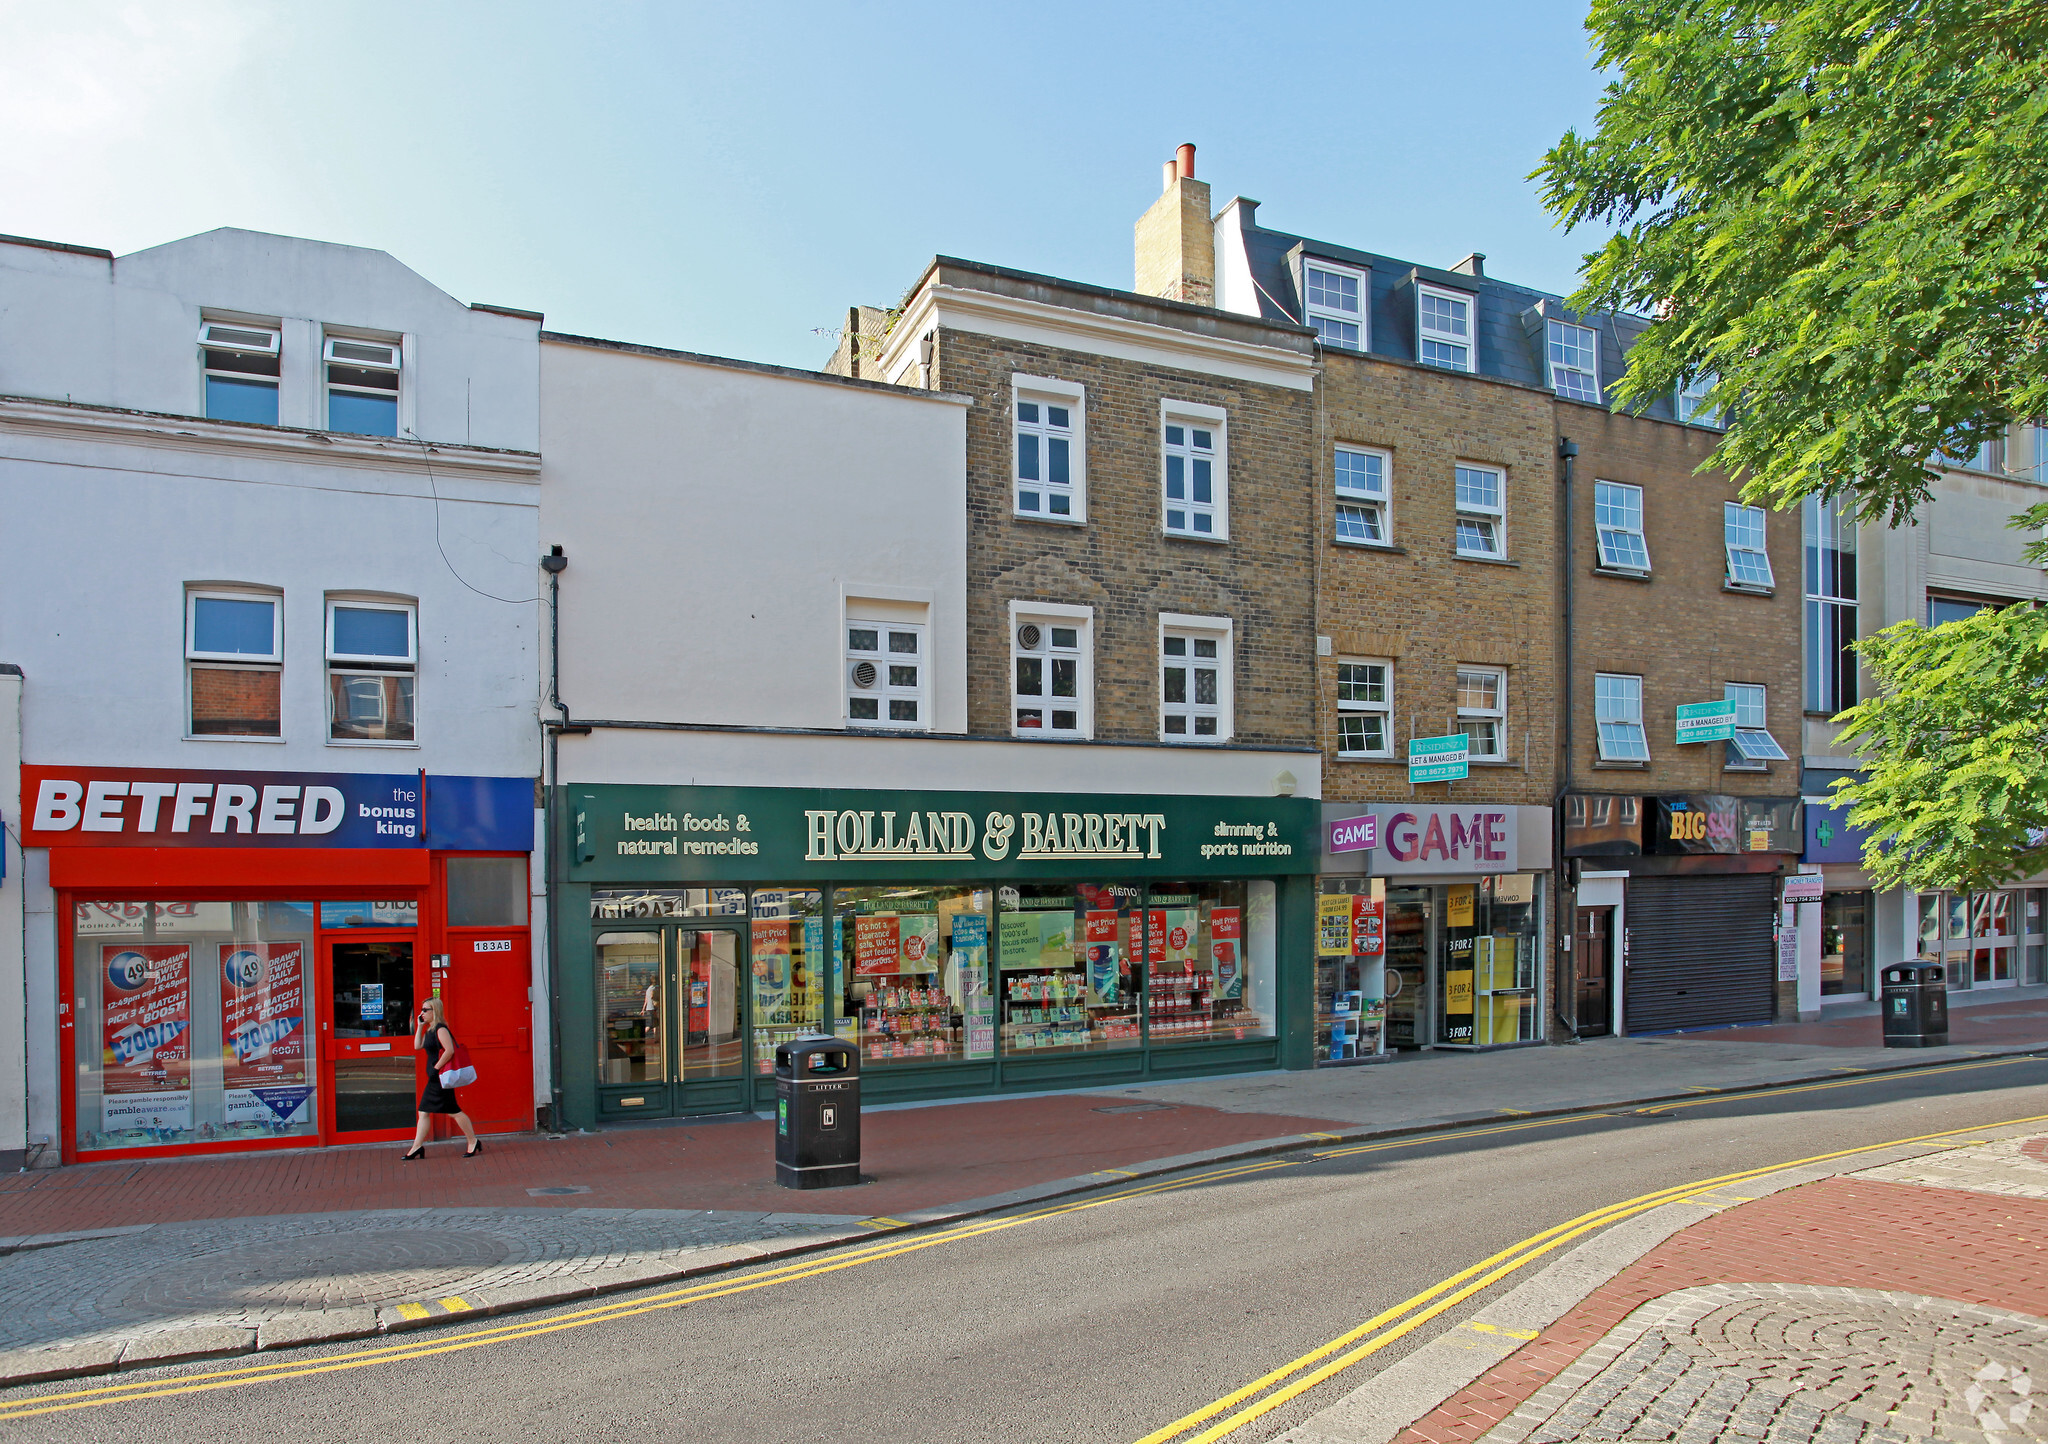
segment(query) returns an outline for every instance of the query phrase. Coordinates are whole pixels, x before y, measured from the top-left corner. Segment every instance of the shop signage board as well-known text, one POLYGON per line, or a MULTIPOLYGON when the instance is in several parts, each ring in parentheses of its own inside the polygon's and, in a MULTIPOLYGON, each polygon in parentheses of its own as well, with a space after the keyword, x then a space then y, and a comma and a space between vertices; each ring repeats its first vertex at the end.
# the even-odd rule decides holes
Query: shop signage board
POLYGON ((1378 843, 1378 819, 1370 813, 1364 816, 1338 819, 1329 822, 1326 849, 1330 854, 1374 849, 1378 843))
POLYGON ((1410 739, 1408 759, 1408 779, 1411 784, 1464 780, 1469 776, 1469 734, 1454 734, 1449 736, 1410 739))
MULTIPOLYGON (((1518 839, 1522 809, 1501 805, 1457 807, 1445 806, 1380 804, 1370 807, 1378 838, 1371 871, 1376 875, 1468 873, 1485 875, 1517 872, 1520 866, 1518 839)), ((1548 824, 1548 809, 1536 809, 1548 824)), ((1536 867, 1548 866, 1547 859, 1531 864, 1536 867)))
POLYGON ((385 848, 525 852, 533 847, 533 784, 531 779, 427 775, 424 804, 419 774, 300 773, 225 770, 28 766, 22 768, 24 847, 385 848))
POLYGON ((1676 709, 1676 743, 1680 745, 1732 740, 1735 723, 1735 707, 1731 700, 1679 705, 1676 709))
POLYGON ((1804 804, 1805 819, 1803 861, 1810 863, 1840 863, 1860 866, 1868 833, 1863 829, 1851 826, 1847 819, 1851 808, 1826 801, 1807 800, 1804 804))
POLYGON ((1778 930, 1777 979, 1782 982, 1796 982, 1798 978, 1799 929, 1795 927, 1782 927, 1778 930))
POLYGON ((1318 804, 1308 799, 1096 794, 1040 794, 787 788, 675 787, 604 784, 562 788, 571 880, 599 881, 921 882, 963 879, 1170 878, 1278 876, 1316 871, 1319 850, 1318 804))
POLYGON ((1669 854, 1734 854, 1748 852, 1796 853, 1801 849, 1800 802, 1795 798, 1741 797, 1716 794, 1673 794, 1654 798, 1654 852, 1669 854))
POLYGON ((1790 875, 1783 880, 1782 900, 1787 903, 1821 901, 1824 897, 1824 876, 1816 872, 1790 875))

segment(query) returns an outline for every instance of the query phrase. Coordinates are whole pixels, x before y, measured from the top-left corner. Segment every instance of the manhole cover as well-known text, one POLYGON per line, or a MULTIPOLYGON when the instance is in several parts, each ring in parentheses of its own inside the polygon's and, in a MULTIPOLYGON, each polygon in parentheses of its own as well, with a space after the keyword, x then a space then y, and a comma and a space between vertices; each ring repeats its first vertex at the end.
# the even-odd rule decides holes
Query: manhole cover
POLYGON ((543 1197, 548 1196, 564 1196, 586 1194, 592 1190, 587 1186, 547 1186, 526 1189, 529 1196, 543 1197))
POLYGON ((393 1229, 319 1234, 236 1249, 152 1269, 145 1277, 114 1287, 102 1299, 107 1311, 148 1315, 256 1308, 333 1309, 443 1292, 506 1260, 510 1252, 505 1242, 489 1235, 451 1231, 393 1229))
POLYGON ((1095 1108, 1093 1111, 1109 1114, 1119 1114, 1140 1113, 1156 1111, 1177 1111, 1177 1106, 1154 1102, 1143 1102, 1131 1104, 1095 1108))

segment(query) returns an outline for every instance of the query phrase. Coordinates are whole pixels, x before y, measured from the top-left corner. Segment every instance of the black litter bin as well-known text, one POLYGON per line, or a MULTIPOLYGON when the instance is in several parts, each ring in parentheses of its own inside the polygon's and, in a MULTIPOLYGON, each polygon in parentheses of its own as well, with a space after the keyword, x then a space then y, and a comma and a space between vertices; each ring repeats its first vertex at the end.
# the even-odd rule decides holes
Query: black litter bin
POLYGON ((819 1035, 777 1046, 775 1061, 777 1100, 776 1181, 785 1188, 806 1189, 852 1185, 860 1182, 860 1089, 857 1047, 834 1038, 819 1035))
POLYGON ((1886 967, 1882 975, 1883 1046, 1900 1048, 1946 1046, 1949 1040, 1947 993, 1944 965, 1923 959, 1886 967))

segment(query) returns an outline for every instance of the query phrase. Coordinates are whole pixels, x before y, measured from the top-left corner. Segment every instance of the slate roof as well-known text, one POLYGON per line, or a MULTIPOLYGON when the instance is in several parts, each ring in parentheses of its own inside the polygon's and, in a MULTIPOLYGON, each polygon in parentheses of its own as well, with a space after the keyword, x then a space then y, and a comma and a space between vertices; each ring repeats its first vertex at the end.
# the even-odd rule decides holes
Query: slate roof
MULTIPOLYGON (((1416 361, 1415 281, 1475 295, 1477 372, 1541 389, 1549 389, 1543 355, 1544 329, 1535 319, 1542 315, 1593 325, 1600 338, 1600 375, 1605 403, 1613 405, 1613 384, 1624 372, 1626 351, 1650 324, 1641 316, 1607 313, 1583 319, 1565 309, 1561 296, 1505 282, 1489 276, 1475 277, 1249 224, 1242 231, 1261 314, 1271 320, 1301 321, 1306 315, 1298 281, 1300 256, 1319 257, 1370 271, 1369 354, 1416 361)), ((1677 419, 1673 398, 1665 396, 1650 406, 1645 415, 1670 422, 1677 419)))

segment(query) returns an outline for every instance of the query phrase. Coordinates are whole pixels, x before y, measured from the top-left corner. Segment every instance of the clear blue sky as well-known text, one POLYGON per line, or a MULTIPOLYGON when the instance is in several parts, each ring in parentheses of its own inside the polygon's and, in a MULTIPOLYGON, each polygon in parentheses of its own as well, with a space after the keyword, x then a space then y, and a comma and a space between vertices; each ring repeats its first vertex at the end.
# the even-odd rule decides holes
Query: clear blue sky
POLYGON ((0 0, 0 231, 130 251, 225 224, 384 248, 457 297, 545 310, 550 328, 789 364, 820 365, 849 302, 894 303, 932 254, 947 253, 1116 287, 1132 284, 1131 225, 1158 192, 1160 168, 1178 142, 1193 141, 1218 203, 1244 193, 1273 226, 1437 265, 1483 250, 1493 275, 1565 291, 1595 237, 1557 232, 1524 177, 1561 132, 1590 123, 1599 92, 1578 3, 1139 4, 811 4, 253 3, 0 0))

